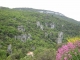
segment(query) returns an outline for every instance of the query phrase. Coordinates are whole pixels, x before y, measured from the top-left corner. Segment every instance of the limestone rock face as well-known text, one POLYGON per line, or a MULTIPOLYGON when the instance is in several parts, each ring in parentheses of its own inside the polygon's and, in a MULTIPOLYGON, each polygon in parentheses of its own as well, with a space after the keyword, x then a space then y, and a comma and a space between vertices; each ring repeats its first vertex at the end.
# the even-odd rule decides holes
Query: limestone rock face
POLYGON ((45 34, 45 38, 48 37, 48 33, 46 31, 45 34))
POLYGON ((21 41, 25 42, 27 39, 27 35, 26 34, 22 34, 20 38, 21 38, 21 41))
POLYGON ((28 38, 27 39, 31 40, 31 35, 32 34, 28 33, 28 38))
POLYGON ((36 23, 38 28, 40 26, 40 22, 38 21, 36 23))
POLYGON ((63 24, 62 27, 64 26, 63 24))
POLYGON ((43 26, 38 20, 36 23, 37 27, 38 28, 39 27, 42 31, 44 27, 43 26))
POLYGON ((45 27, 50 27, 48 28, 54 29, 55 28, 55 24, 53 23, 45 23, 45 27))
MULTIPOLYGON (((15 36, 15 40, 22 40, 20 41, 24 42, 29 39, 30 41, 31 39, 31 34, 30 33, 26 34, 25 29, 23 25, 19 25, 21 26, 18 26, 17 30, 18 28, 18 31, 22 32, 22 34, 15 36)), ((39 23, 39 22, 38 21, 38 23, 39 23)))
POLYGON ((25 29, 23 25, 19 26, 18 27, 18 31, 23 32, 25 31, 25 29))
POLYGON ((27 40, 27 35, 25 34, 20 34, 22 35, 15 36, 15 40, 20 40, 24 42, 27 40))
POLYGON ((55 27, 53 23, 50 24, 52 30, 53 28, 54 30, 54 26, 55 27))
POLYGON ((57 41, 58 45, 60 43, 62 43, 63 36, 63 32, 59 32, 58 35, 57 41))
POLYGON ((29 34, 23 34, 16 36, 15 35, 15 40, 22 40, 20 41, 24 42, 29 39, 30 41, 31 39, 31 34, 27 33, 29 34))
POLYGON ((43 25, 40 25, 40 29, 43 30, 44 26, 43 28, 43 25))
POLYGON ((7 48, 7 56, 11 55, 12 53, 12 45, 10 43, 7 48))

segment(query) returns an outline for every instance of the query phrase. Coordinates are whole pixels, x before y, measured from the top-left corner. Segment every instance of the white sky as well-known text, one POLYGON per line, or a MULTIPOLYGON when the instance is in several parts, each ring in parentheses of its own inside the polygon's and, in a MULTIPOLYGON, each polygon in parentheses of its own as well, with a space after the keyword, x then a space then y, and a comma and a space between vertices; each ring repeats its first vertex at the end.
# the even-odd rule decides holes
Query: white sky
POLYGON ((56 12, 60 12, 60 13, 64 14, 64 15, 74 19, 78 21, 80 21, 80 0, 0 0, 0 6, 12 8, 19 7, 26 7, 31 8, 42 9, 51 10, 56 12))

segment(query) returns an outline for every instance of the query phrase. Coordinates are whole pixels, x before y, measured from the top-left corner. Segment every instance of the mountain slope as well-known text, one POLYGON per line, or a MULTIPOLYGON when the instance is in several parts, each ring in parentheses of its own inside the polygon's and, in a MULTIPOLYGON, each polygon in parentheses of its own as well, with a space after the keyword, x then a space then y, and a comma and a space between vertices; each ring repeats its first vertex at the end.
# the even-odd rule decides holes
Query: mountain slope
POLYGON ((35 12, 33 11, 38 12, 48 14, 50 14, 54 16, 62 19, 62 20, 66 20, 75 24, 75 23, 79 25, 80 25, 80 22, 77 21, 73 19, 69 18, 62 14, 61 13, 48 10, 43 10, 30 8, 13 8, 17 10, 27 11, 31 11, 35 12))
POLYGON ((33 9, 29 9, 25 8, 27 9, 22 8, 18 9, 20 8, 11 9, 3 7, 1 8, 0 9, 0 46, 1 50, 0 53, 4 52, 1 56, 3 57, 0 57, 2 60, 8 58, 8 60, 9 60, 10 57, 11 59, 11 55, 8 57, 3 55, 6 55, 7 46, 10 44, 12 45, 12 49, 13 53, 12 57, 14 57, 14 59, 12 60, 16 60, 15 59, 17 55, 17 59, 20 60, 20 58, 22 58, 27 54, 24 54, 28 51, 36 51, 38 49, 43 48, 41 49, 45 48, 47 49, 51 48, 55 48, 56 44, 57 43, 55 43, 58 37, 58 34, 61 32, 63 32, 63 42, 67 41, 66 40, 66 38, 70 37, 79 36, 80 34, 80 24, 77 23, 80 23, 80 22, 78 22, 69 18, 65 17, 63 14, 54 12, 50 11, 48 11, 49 13, 45 12, 48 10, 42 10, 33 9), (19 53, 16 52, 20 51, 19 52, 19 53), (43 13, 41 12, 43 11, 43 13), (51 13, 49 12, 53 12, 51 13))

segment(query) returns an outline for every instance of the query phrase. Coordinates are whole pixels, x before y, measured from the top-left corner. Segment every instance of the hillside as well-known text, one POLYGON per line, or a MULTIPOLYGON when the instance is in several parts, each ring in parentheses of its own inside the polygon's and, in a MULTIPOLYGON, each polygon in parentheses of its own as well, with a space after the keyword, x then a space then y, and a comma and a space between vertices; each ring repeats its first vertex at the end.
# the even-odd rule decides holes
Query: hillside
POLYGON ((0 59, 4 60, 5 59, 7 58, 7 60, 15 60, 15 59, 20 60, 22 58, 26 55, 25 53, 29 51, 33 51, 37 53, 35 54, 38 54, 39 49, 51 49, 56 47, 57 48, 56 46, 57 40, 60 35, 61 32, 62 36, 62 39, 60 39, 64 42, 66 42, 66 38, 71 37, 79 36, 80 34, 80 22, 74 20, 67 17, 60 13, 46 10, 40 10, 29 8, 16 8, 12 9, 4 7, 0 7, 0 50, 1 48, 0 53, 0 59), (8 56, 6 56, 6 54, 10 55, 5 51, 7 51, 7 47, 9 44, 9 47, 11 43, 12 49, 11 47, 12 53, 12 55, 8 56), (13 59, 11 59, 12 57, 13 59))

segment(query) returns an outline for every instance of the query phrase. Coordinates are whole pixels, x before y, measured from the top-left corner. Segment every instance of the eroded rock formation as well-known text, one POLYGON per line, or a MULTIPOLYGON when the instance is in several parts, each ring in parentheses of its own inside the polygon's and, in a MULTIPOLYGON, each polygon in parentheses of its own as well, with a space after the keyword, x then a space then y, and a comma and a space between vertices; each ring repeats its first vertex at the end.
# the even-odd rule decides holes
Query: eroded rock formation
POLYGON ((62 43, 63 36, 63 32, 59 32, 58 35, 57 41, 58 45, 60 43, 62 43))
POLYGON ((7 56, 11 55, 12 53, 12 45, 10 43, 7 48, 7 56))

